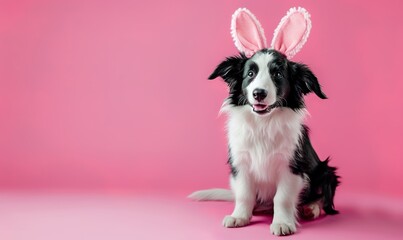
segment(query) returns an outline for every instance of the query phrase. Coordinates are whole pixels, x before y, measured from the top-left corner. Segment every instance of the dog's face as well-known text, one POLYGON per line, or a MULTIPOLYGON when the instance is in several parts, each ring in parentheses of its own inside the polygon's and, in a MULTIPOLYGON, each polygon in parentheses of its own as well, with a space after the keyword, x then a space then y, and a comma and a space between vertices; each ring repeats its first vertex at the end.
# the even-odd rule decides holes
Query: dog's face
POLYGON ((285 55, 275 50, 264 49, 259 51, 249 58, 242 54, 240 56, 228 58, 216 67, 214 72, 210 75, 209 79, 214 79, 220 75, 229 86, 230 90, 229 103, 236 106, 249 105, 254 113, 261 115, 269 114, 274 107, 288 107, 294 109, 304 108, 303 95, 313 92, 320 98, 325 99, 326 97, 322 91, 316 77, 305 65, 293 62, 288 60, 285 55))

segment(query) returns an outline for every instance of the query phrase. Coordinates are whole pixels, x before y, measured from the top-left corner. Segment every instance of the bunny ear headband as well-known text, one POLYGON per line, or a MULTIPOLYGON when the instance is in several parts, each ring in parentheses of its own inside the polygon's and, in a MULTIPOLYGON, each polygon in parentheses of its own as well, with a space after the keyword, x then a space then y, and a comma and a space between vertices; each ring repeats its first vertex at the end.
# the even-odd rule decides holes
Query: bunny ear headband
MULTIPOLYGON (((270 48, 274 49, 283 53, 290 59, 295 56, 295 54, 299 52, 307 40, 311 29, 311 22, 309 13, 303 8, 300 7, 296 8, 291 8, 281 20, 274 33, 270 48)), ((244 53, 248 57, 252 56, 255 52, 267 47, 267 44, 263 29, 254 15, 247 8, 241 8, 236 10, 232 17, 231 28, 231 32, 235 45, 239 51, 244 53)))

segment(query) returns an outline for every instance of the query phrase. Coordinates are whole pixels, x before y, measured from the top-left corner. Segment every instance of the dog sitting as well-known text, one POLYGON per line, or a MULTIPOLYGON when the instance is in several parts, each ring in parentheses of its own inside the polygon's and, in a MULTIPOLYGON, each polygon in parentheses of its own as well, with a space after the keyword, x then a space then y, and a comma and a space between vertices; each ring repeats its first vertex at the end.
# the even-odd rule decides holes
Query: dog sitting
POLYGON ((314 219, 320 215, 322 209, 327 214, 336 214, 333 201, 336 188, 339 183, 335 168, 328 165, 329 159, 321 161, 313 148, 309 138, 309 128, 303 124, 307 113, 304 102, 304 95, 313 93, 322 99, 327 99, 316 77, 307 66, 290 60, 301 48, 308 36, 311 26, 309 15, 304 8, 292 8, 281 21, 275 32, 271 47, 267 48, 263 30, 255 16, 246 9, 239 9, 234 13, 232 21, 232 34, 235 44, 240 52, 238 56, 229 57, 219 64, 208 79, 220 77, 229 85, 229 96, 225 101, 221 110, 228 114, 229 164, 231 168, 230 184, 232 190, 218 189, 204 190, 193 193, 190 197, 197 200, 235 200, 235 208, 231 215, 225 217, 222 224, 226 227, 242 227, 249 223, 254 212, 269 209, 273 210, 273 219, 270 229, 273 235, 288 235, 296 232, 298 216, 314 219))

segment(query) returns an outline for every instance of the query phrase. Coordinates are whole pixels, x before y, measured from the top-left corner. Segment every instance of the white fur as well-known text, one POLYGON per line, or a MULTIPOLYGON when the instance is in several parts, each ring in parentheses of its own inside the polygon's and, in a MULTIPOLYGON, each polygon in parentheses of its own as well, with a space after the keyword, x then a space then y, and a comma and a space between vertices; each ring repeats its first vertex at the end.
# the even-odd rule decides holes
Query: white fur
POLYGON ((238 227, 240 222, 244 223, 251 218, 256 196, 261 200, 274 203, 274 216, 271 228, 272 233, 276 235, 290 234, 296 231, 296 219, 298 200, 299 195, 305 185, 305 180, 291 172, 289 166, 301 134, 301 128, 305 115, 305 111, 296 112, 287 108, 281 108, 273 109, 271 113, 261 116, 252 112, 249 105, 240 107, 226 108, 229 115, 228 128, 229 144, 234 165, 239 172, 235 178, 231 177, 231 187, 235 196, 235 208, 230 218, 226 217, 223 222, 225 227, 238 227), (235 222, 233 218, 241 220, 235 222))
POLYGON ((307 205, 302 206, 300 210, 301 216, 306 219, 315 219, 319 217, 321 212, 322 206, 321 200, 307 205))
POLYGON ((218 188, 214 189, 202 190, 194 192, 188 196, 190 198, 194 200, 201 201, 208 201, 212 200, 225 201, 234 201, 234 195, 232 191, 228 189, 219 189, 218 188))
POLYGON ((277 93, 276 88, 272 80, 269 72, 267 69, 267 64, 273 60, 273 56, 270 54, 258 53, 250 59, 257 64, 259 69, 260 69, 255 78, 246 88, 247 96, 249 103, 258 103, 253 97, 253 91, 256 89, 264 89, 269 93, 262 103, 269 105, 276 103, 276 97, 277 93))

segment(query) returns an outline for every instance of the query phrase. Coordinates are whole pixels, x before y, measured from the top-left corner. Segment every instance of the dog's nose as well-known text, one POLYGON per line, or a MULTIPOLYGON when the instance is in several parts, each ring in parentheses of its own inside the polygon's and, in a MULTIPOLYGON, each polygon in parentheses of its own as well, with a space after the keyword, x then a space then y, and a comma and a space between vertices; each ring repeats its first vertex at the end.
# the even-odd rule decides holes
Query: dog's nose
POLYGON ((255 99, 260 102, 261 101, 265 98, 266 98, 267 94, 267 91, 266 90, 257 88, 257 90, 256 88, 253 92, 253 95, 254 99, 255 99))

